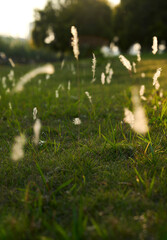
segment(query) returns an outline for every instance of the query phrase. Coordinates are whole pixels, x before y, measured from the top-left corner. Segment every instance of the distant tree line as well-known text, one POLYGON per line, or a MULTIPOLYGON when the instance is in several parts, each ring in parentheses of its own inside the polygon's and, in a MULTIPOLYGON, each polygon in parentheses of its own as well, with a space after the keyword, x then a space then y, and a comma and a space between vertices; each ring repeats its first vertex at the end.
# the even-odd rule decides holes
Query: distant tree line
POLYGON ((138 42, 145 48, 149 48, 152 42, 152 38, 155 34, 159 40, 167 40, 167 0, 121 0, 121 4, 115 8, 112 8, 109 4, 107 0, 63 0, 65 1, 57 0, 49 0, 47 4, 43 10, 35 10, 35 16, 34 27, 32 33, 33 44, 38 47, 42 47, 46 46, 54 50, 58 50, 62 52, 67 51, 70 47, 70 42, 71 36, 70 29, 72 25, 76 26, 78 30, 80 40, 80 44, 83 51, 92 51, 92 48, 96 48, 104 44, 108 44, 113 41, 114 36, 118 36, 119 40, 119 45, 122 50, 127 50, 133 43, 138 42))
POLYGON ((120 44, 121 48, 126 49, 135 42, 139 42, 142 46, 146 48, 150 48, 152 41, 153 36, 157 36, 160 41, 167 40, 167 0, 121 0, 121 4, 115 9, 114 26, 114 33, 119 36, 120 40, 120 44))
POLYGON ((52 61, 54 62, 55 61, 58 59, 56 53, 48 49, 40 48, 41 49, 36 49, 32 48, 27 40, 23 39, 1 36, 0 37, 0 65, 3 64, 9 64, 9 58, 12 58, 14 62, 19 63, 28 63, 52 61))
POLYGON ((113 29, 113 12, 107 1, 103 0, 66 0, 62 3, 53 0, 48 2, 44 10, 36 10, 35 17, 34 28, 32 32, 32 37, 34 45, 39 47, 43 46, 47 46, 55 50, 65 51, 69 49, 71 36, 70 29, 73 24, 78 30, 80 41, 80 46, 84 52, 84 50, 88 51, 92 49, 92 47, 97 47, 104 43, 109 43, 114 36, 113 29), (51 33, 54 34, 54 40, 49 43, 45 41, 51 33))

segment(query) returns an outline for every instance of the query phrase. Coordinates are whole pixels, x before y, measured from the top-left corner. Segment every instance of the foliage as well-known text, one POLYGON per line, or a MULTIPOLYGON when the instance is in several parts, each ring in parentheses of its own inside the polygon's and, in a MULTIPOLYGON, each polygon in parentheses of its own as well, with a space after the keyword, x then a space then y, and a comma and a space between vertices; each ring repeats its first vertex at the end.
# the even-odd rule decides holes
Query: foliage
POLYGON ((73 25, 77 27, 80 38, 85 37, 89 42, 82 41, 80 45, 82 49, 83 48, 89 49, 90 45, 90 40, 100 38, 102 38, 102 41, 111 41, 113 35, 112 28, 113 30, 112 21, 112 11, 110 7, 106 1, 96 0, 77 0, 73 1, 67 1, 63 4, 55 5, 53 2, 49 1, 44 9, 45 10, 36 10, 34 26, 32 33, 32 37, 35 45, 38 46, 48 46, 55 50, 59 50, 64 51, 70 48, 70 30, 73 25), (48 35, 48 29, 52 30, 54 34, 55 40, 48 44, 45 43, 45 39, 48 35))
MULTIPOLYGON (((58 239, 63 240, 129 239, 167 239, 167 153, 166 130, 167 126, 166 97, 167 93, 166 78, 167 71, 165 67, 167 63, 166 55, 153 57, 149 55, 145 55, 137 66, 137 73, 132 77, 117 58, 110 59, 114 74, 111 84, 102 85, 100 79, 101 74, 105 69, 107 61, 102 59, 97 59, 96 80, 92 85, 91 59, 83 60, 79 63, 80 67, 80 102, 78 98, 78 89, 74 62, 65 62, 63 69, 60 63, 55 63, 55 74, 48 79, 44 76, 38 76, 25 86, 24 91, 17 94, 8 93, 1 85, 0 92, 1 97, 0 104, 0 166, 0 239, 9 240, 25 240, 29 239, 50 240, 58 239), (123 107, 131 108, 131 100, 130 87, 135 84, 145 85, 148 102, 142 102, 148 115, 150 131, 150 135, 140 136, 134 133, 127 124, 122 122, 124 116, 123 107), (24 133, 27 139, 25 150, 25 158, 17 162, 12 162, 10 154, 15 136, 24 133), (41 120, 42 126, 39 145, 35 147, 32 142, 33 131, 32 127, 34 123, 32 112, 36 105, 38 112, 37 117, 41 120), (161 86, 164 90, 164 97, 160 99, 153 88, 151 79, 157 68, 161 66, 163 70, 160 79, 161 86), (78 117, 78 108, 80 104, 81 126, 73 125, 73 119, 78 117), (59 98, 55 98, 55 91, 60 84, 64 86, 59 91, 59 98), (85 92, 86 90, 92 95, 92 104, 90 104, 85 92), (71 90, 66 90, 69 79, 71 83, 71 90), (146 74, 146 78, 141 78, 141 72, 146 74), (12 109, 8 108, 11 101, 12 109), (155 105, 157 110, 152 109, 155 105)), ((28 65, 15 66, 14 73, 15 82, 19 81, 20 77, 33 68, 28 65)), ((0 77, 6 76, 7 87, 11 89, 11 81, 7 79, 11 69, 8 65, 1 68, 0 77)), ((135 61, 134 56, 130 61, 135 61)))
POLYGON ((145 48, 147 48, 151 45, 152 37, 156 35, 160 41, 167 40, 167 17, 166 13, 167 7, 167 0, 156 1, 158 0, 122 0, 120 5, 113 9, 107 3, 107 1, 95 0, 67 0, 62 4, 54 4, 54 1, 49 1, 44 10, 36 10, 34 28, 32 34, 33 41, 36 46, 46 46, 44 41, 48 34, 48 30, 50 27, 53 31, 55 36, 55 41, 51 42, 48 46, 55 50, 59 50, 64 51, 69 49, 70 45, 70 28, 73 24, 77 27, 79 34, 81 45, 83 47, 82 52, 86 49, 92 52, 94 48, 98 48, 98 40, 103 45, 102 43, 109 44, 112 40, 114 36, 119 36, 119 44, 122 50, 128 49, 133 43, 138 42, 145 48), (97 46, 93 43, 97 41, 97 46))
POLYGON ((43 48, 35 49, 29 44, 28 40, 22 39, 17 39, 10 37, 6 37, 0 36, 0 43, 1 49, 0 47, 0 52, 4 54, 5 54, 3 59, 1 56, 0 61, 0 63, 5 64, 9 64, 8 58, 12 58, 14 62, 21 63, 28 63, 41 62, 52 61, 56 61, 58 57, 57 58, 56 54, 43 48))
POLYGON ((167 24, 166 26, 167 18, 166 12, 167 10, 167 0, 161 0, 160 1, 154 0, 122 0, 121 3, 115 10, 114 28, 115 34, 119 36, 120 40, 120 45, 122 49, 126 49, 134 43, 139 42, 143 47, 147 48, 151 45, 153 36, 157 36, 160 41, 167 40, 167 24))

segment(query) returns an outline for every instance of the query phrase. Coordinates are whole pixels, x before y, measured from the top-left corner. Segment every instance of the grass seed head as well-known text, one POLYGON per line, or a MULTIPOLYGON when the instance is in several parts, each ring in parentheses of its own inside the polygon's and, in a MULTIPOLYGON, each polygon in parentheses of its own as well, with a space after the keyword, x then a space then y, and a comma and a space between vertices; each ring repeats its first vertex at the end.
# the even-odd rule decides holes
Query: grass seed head
POLYGON ((96 58, 94 53, 93 52, 92 66, 93 77, 92 82, 95 82, 96 79, 95 79, 96 65, 96 58))
POLYGON ((101 75, 101 82, 103 86, 105 83, 105 74, 103 72, 101 75))
POLYGON ((125 118, 124 116, 124 122, 129 124, 132 129, 133 129, 134 125, 134 115, 129 109, 125 108, 124 110, 124 114, 125 118))
POLYGON ((12 105, 10 101, 9 104, 9 109, 12 110, 12 105))
POLYGON ((23 90, 25 84, 29 82, 33 78, 40 74, 49 74, 49 75, 54 73, 54 68, 52 64, 47 64, 42 67, 37 68, 29 72, 22 77, 21 77, 20 81, 15 85, 17 86, 15 86, 13 91, 15 92, 19 92, 23 90))
POLYGON ((146 99, 145 95, 144 97, 145 89, 145 85, 143 85, 140 87, 139 94, 141 98, 141 99, 145 101, 146 99))
POLYGON ((59 90, 55 90, 55 97, 58 98, 59 98, 59 90))
POLYGON ((9 59, 8 58, 9 62, 14 69, 15 65, 14 61, 10 58, 9 59))
POLYGON ((35 123, 33 127, 34 134, 34 138, 33 141, 35 145, 38 145, 39 143, 39 139, 41 127, 41 123, 39 119, 36 119, 35 123))
POLYGON ((154 36, 153 39, 152 52, 154 55, 157 53, 158 49, 158 41, 156 36, 154 36))
POLYGON ((68 87, 67 88, 69 92, 71 89, 71 83, 72 82, 68 81, 68 87))
POLYGON ((80 125, 81 123, 81 122, 80 118, 74 118, 73 120, 73 124, 76 125, 80 125))
POLYGON ((134 110, 133 115, 134 113, 134 125, 133 129, 136 133, 141 134, 146 134, 148 131, 149 130, 148 125, 148 121, 146 116, 145 111, 141 104, 138 92, 138 90, 135 86, 132 90, 132 101, 134 110))
POLYGON ((134 112, 134 116, 135 120, 134 125, 134 131, 140 134, 146 134, 148 131, 149 130, 148 125, 148 121, 145 114, 144 108, 140 105, 141 106, 136 106, 134 112))
POLYGON ((163 96, 163 89, 161 89, 159 95, 161 99, 163 96))
POLYGON ((122 64, 130 71, 132 71, 132 66, 129 60, 122 55, 120 55, 119 58, 122 64))
POLYGON ((105 70, 106 70, 106 74, 109 74, 111 63, 107 63, 105 70))
POLYGON ((137 62, 140 62, 141 60, 141 53, 142 52, 138 51, 137 56, 137 62))
POLYGON ((71 45, 73 48, 73 52, 76 59, 78 60, 78 57, 80 53, 79 50, 79 43, 78 34, 77 30, 75 26, 72 26, 71 29, 71 34, 74 36, 71 38, 72 42, 71 40, 71 45))
POLYGON ((12 148, 11 158, 13 161, 17 161, 23 158, 24 156, 24 146, 26 143, 26 139, 24 134, 20 134, 22 135, 15 137, 15 142, 12 148))
POLYGON ((37 112, 38 112, 36 107, 34 107, 33 110, 33 120, 36 120, 37 112))
POLYGON ((134 61, 132 64, 134 73, 137 73, 136 67, 136 63, 134 61))
POLYGON ((89 93, 89 92, 86 91, 85 93, 88 98, 90 103, 92 104, 92 98, 89 93))
POLYGON ((135 86, 132 90, 132 101, 134 110, 132 113, 129 109, 125 108, 124 111, 125 118, 124 116, 124 122, 128 123, 130 126, 136 133, 141 134, 145 134, 147 133, 149 129, 148 126, 148 122, 147 117, 146 117, 144 108, 141 105, 139 96, 138 91, 138 90, 135 86))
POLYGON ((158 79, 159 78, 161 74, 162 68, 158 68, 156 72, 153 77, 153 86, 155 86, 155 88, 157 91, 160 87, 160 85, 158 79))

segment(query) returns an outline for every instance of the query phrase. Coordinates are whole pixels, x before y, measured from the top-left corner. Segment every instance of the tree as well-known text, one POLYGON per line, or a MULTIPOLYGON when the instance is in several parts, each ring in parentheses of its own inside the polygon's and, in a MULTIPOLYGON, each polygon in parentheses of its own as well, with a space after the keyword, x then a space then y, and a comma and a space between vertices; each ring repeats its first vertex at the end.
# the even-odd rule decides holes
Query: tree
MULTIPOLYGON (((108 4, 106 0, 67 0, 63 3, 59 2, 60 3, 56 6, 53 1, 49 1, 46 6, 43 10, 36 10, 35 15, 34 30, 33 28, 32 35, 33 41, 36 46, 45 46, 46 44, 45 40, 47 37, 50 29, 54 35, 54 41, 47 45, 55 50, 59 50, 64 51, 69 49, 71 36, 70 31, 72 25, 76 26, 78 30, 79 37, 85 39, 84 37, 97 39, 99 38, 109 42, 112 38, 113 34, 112 14, 112 10, 108 4)), ((90 43, 88 40, 87 48, 89 48, 90 43)), ((82 44, 81 40, 81 47, 86 45, 82 44)))
POLYGON ((152 37, 156 35, 159 40, 167 40, 167 24, 166 26, 167 18, 166 12, 167 10, 167 1, 165 0, 126 0, 122 0, 120 5, 116 8, 114 27, 115 33, 119 36, 120 40, 120 45, 122 49, 126 49, 135 42, 140 42, 144 48, 149 48, 152 43, 152 37))

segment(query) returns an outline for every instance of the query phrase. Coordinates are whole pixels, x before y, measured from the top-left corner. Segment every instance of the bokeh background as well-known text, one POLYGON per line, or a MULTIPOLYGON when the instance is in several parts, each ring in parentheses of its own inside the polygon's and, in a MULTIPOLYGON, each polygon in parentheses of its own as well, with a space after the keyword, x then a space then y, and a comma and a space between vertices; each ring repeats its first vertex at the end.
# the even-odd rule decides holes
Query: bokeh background
POLYGON ((16 62, 51 61, 71 56, 72 51, 71 46, 71 35, 70 30, 72 25, 77 26, 80 42, 81 57, 90 57, 92 53, 101 54, 111 50, 111 55, 117 55, 121 52, 126 52, 134 43, 138 42, 142 47, 142 51, 151 51, 150 47, 152 43, 152 36, 157 36, 164 51, 167 37, 167 1, 165 0, 105 0, 44 0, 28 1, 14 0, 16 1, 7 0, 0 3, 0 19, 1 23, 0 30, 0 51, 2 56, 6 55, 13 58, 16 62))

